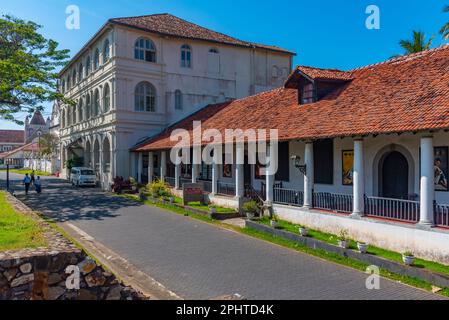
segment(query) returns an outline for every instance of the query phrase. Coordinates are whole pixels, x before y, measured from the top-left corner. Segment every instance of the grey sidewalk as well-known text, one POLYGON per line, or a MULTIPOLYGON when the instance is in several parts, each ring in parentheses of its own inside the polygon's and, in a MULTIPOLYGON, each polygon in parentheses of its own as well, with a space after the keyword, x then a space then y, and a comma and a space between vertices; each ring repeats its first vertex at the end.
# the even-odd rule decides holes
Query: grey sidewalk
MULTIPOLYGON (((128 200, 108 195, 96 189, 75 189, 60 180, 45 179, 43 194, 39 196, 33 193, 26 197, 19 195, 31 208, 38 210, 60 221, 68 221, 116 252, 174 292, 185 299, 208 299, 223 295, 238 293, 250 299, 388 299, 438 299, 439 296, 385 279, 381 279, 381 290, 370 291, 365 288, 366 275, 364 273, 236 233, 155 208, 141 205, 128 200)), ((4 179, 4 173, 0 173, 0 179, 4 179)), ((14 180, 20 176, 12 175, 14 180)))

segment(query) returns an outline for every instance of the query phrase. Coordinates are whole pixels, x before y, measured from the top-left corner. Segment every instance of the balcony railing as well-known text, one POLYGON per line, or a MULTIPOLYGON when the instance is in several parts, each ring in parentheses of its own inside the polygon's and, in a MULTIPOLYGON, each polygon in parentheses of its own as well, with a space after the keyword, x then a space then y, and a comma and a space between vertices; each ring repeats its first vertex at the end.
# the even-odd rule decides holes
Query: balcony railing
POLYGON ((235 185, 230 183, 224 183, 219 181, 217 184, 217 193, 220 195, 231 196, 235 196, 236 192, 235 185))
POLYGON ((365 197, 365 214, 368 216, 378 217, 393 220, 415 223, 419 222, 420 216, 420 203, 417 201, 395 199, 375 197, 365 197))
POLYGON ((315 192, 313 195, 313 207, 317 209, 327 210, 334 211, 340 213, 347 213, 349 214, 353 212, 353 196, 346 194, 338 194, 319 192, 315 192))
POLYGON ((435 217, 435 225, 439 227, 449 228, 449 205, 445 204, 446 205, 440 205, 436 204, 435 207, 434 213, 435 217))
POLYGON ((304 196, 303 192, 295 190, 289 189, 278 188, 274 188, 274 203, 290 205, 295 206, 299 206, 299 207, 303 206, 304 196))

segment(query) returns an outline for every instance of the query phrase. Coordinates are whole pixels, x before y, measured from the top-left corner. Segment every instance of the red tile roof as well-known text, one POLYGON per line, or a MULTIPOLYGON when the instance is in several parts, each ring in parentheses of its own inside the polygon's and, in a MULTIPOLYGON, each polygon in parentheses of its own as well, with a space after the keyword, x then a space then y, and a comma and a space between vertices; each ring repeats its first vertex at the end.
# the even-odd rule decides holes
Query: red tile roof
POLYGON ((40 111, 35 111, 35 113, 34 113, 30 123, 32 125, 46 125, 46 122, 40 111))
POLYGON ((336 69, 325 69, 306 66, 298 66, 295 70, 288 78, 285 83, 286 88, 291 88, 295 87, 295 81, 300 77, 305 76, 311 79, 316 80, 329 80, 344 81, 348 81, 353 79, 353 72, 344 71, 336 69))
MULTIPOLYGON (((253 128, 279 129, 280 140, 313 139, 391 133, 411 132, 444 129, 449 129, 449 44, 432 50, 399 58, 349 71, 353 79, 315 103, 304 105, 298 105, 297 90, 285 88, 277 89, 223 105, 207 107, 194 116, 184 120, 175 127, 182 127, 191 130, 194 117, 203 118, 202 129, 212 128, 217 129, 224 133, 225 129, 239 128, 243 130, 253 128)), ((140 151, 172 148, 174 143, 169 141, 169 134, 173 128, 169 128, 165 133, 134 149, 140 151)))
POLYGON ((24 137, 25 133, 24 130, 0 130, 0 144, 3 143, 24 143, 24 137))
POLYGON ((39 150, 39 143, 37 142, 31 142, 31 143, 24 145, 18 148, 11 151, 0 154, 0 158, 7 158, 14 154, 22 151, 29 152, 38 152, 39 150))
POLYGON ((177 17, 170 14, 154 14, 152 15, 148 15, 132 17, 116 18, 110 19, 109 22, 143 30, 163 35, 189 39, 210 41, 213 42, 248 47, 255 47, 285 53, 294 54, 293 52, 274 46, 253 43, 240 40, 232 37, 200 26, 177 17))

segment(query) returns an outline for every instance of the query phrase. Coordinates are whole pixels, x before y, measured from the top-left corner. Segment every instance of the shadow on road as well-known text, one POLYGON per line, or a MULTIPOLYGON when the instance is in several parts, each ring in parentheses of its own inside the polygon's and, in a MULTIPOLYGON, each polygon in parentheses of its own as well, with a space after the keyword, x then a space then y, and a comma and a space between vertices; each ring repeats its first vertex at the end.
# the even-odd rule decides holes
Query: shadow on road
MULTIPOLYGON (((107 218, 113 218, 119 215, 119 210, 124 207, 140 206, 140 204, 128 199, 108 194, 97 188, 80 188, 72 187, 67 181, 52 177, 42 177, 43 193, 38 195, 32 187, 29 194, 25 195, 24 188, 21 182, 22 177, 18 175, 11 175, 10 186, 15 192, 16 197, 21 200, 34 210, 39 211, 57 222, 61 222, 81 220, 103 220, 107 218)), ((0 175, 0 186, 5 189, 6 183, 3 175, 0 175)))

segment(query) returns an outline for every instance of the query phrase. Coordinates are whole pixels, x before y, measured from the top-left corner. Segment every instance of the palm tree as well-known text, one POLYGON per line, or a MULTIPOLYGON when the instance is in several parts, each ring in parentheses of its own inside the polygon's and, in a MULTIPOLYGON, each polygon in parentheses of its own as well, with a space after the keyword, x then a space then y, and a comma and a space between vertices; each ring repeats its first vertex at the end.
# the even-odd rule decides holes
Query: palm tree
POLYGON ((413 31, 413 36, 412 40, 402 40, 399 42, 400 46, 404 49, 404 54, 400 55, 401 54, 393 56, 393 58, 398 57, 409 54, 421 52, 429 49, 431 46, 435 36, 433 34, 427 41, 425 35, 422 31, 413 31))
MULTIPOLYGON (((440 33, 443 37, 444 39, 449 40, 449 22, 448 22, 441 28, 440 33)), ((449 13, 449 5, 443 8, 443 12, 448 13, 449 13)))

